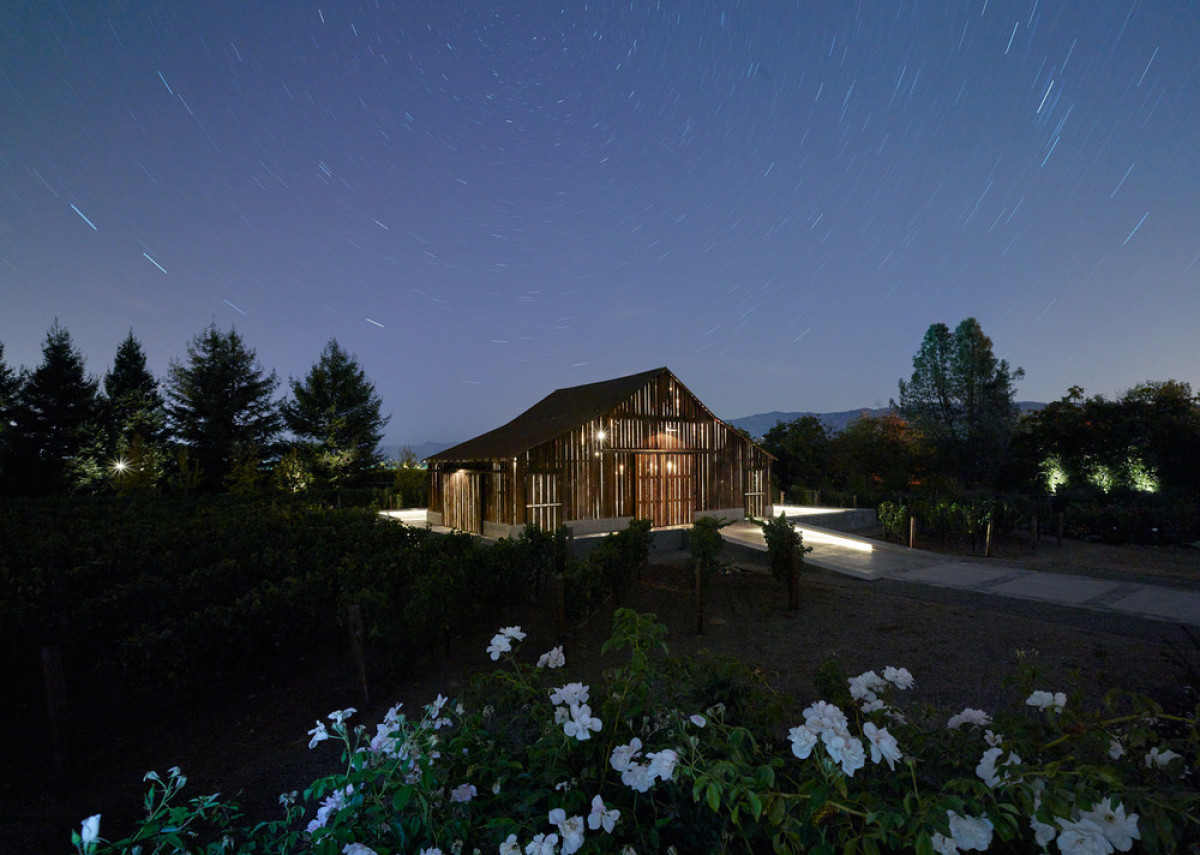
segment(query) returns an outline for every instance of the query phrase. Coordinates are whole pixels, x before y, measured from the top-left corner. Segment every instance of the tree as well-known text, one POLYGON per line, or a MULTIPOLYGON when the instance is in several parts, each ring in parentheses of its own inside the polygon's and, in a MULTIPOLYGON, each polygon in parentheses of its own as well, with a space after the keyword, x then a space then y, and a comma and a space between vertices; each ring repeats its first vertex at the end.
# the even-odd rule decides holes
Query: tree
POLYGON ((865 414, 851 422, 831 439, 831 476, 842 484, 844 488, 858 494, 903 492, 924 475, 919 437, 904 418, 895 413, 887 413, 876 417, 865 414))
POLYGON ((156 379, 146 365, 146 358, 140 343, 131 331, 117 348, 112 369, 103 377, 104 396, 103 407, 104 421, 110 437, 110 482, 120 492, 152 493, 165 473, 164 465, 168 457, 166 446, 166 414, 156 379))
POLYGON ((968 486, 987 483, 998 471, 1019 416, 1014 400, 1014 381, 1024 376, 1023 369, 1012 370, 1006 360, 997 360, 993 353, 993 345, 974 318, 967 318, 951 333, 943 323, 931 324, 913 361, 914 371, 909 381, 899 380, 899 403, 891 403, 926 438, 944 469, 968 486))
POLYGON ((119 449, 119 455, 109 467, 110 484, 118 493, 148 495, 156 493, 165 473, 165 466, 168 456, 163 448, 148 443, 141 434, 134 433, 127 444, 119 449))
POLYGON ((1162 488, 1186 495, 1196 495, 1200 481, 1200 459, 1195 450, 1200 444, 1200 403, 1187 383, 1172 380, 1144 382, 1124 393, 1118 400, 1108 400, 1099 395, 1086 399, 1081 388, 1075 385, 1062 400, 1053 402, 1029 417, 1025 436, 1026 454, 1036 462, 1044 489, 1054 492, 1060 487, 1098 489, 1106 493, 1116 489, 1153 492, 1162 488))
POLYGON ((361 472, 378 464, 382 460, 378 446, 390 416, 380 416, 381 401, 360 365, 334 339, 330 339, 317 362, 302 381, 290 380, 292 399, 283 405, 284 424, 302 441, 307 442, 319 467, 334 480, 361 472))
POLYGON ((112 369, 105 376, 103 382, 105 397, 105 414, 107 425, 114 436, 129 441, 136 434, 151 442, 161 439, 165 431, 165 413, 157 381, 147 366, 145 355, 140 344, 131 331, 117 348, 112 369))
POLYGON ((272 397, 278 384, 275 373, 266 374, 256 360, 255 351, 247 347, 235 328, 225 333, 211 325, 192 339, 188 346, 186 363, 171 361, 165 390, 168 425, 175 438, 189 449, 191 459, 202 474, 202 486, 217 490, 230 472, 235 457, 250 447, 268 448, 282 427, 279 405, 272 397))
POLYGON ((778 487, 785 492, 802 487, 819 488, 827 478, 829 467, 830 437, 826 428, 818 417, 809 415, 798 418, 786 423, 781 421, 768 431, 762 442, 762 447, 776 458, 773 469, 778 487))
POLYGON ((5 363, 3 343, 0 343, 0 480, 8 473, 12 448, 11 444, 14 437, 13 425, 22 381, 20 376, 5 363))
POLYGON ((69 333, 56 320, 48 332, 42 348, 42 362, 26 379, 21 389, 16 410, 16 431, 20 434, 18 459, 14 460, 14 469, 21 472, 22 492, 56 492, 76 486, 90 474, 94 475, 100 471, 96 455, 101 444, 96 380, 86 375, 84 356, 73 346, 69 333))
POLYGON ((1190 384, 1172 379, 1164 381, 1146 381, 1127 391, 1120 400, 1124 420, 1139 440, 1143 456, 1137 463, 1142 469, 1151 471, 1162 487, 1178 490, 1195 496, 1200 494, 1200 414, 1200 395, 1193 394, 1190 384))

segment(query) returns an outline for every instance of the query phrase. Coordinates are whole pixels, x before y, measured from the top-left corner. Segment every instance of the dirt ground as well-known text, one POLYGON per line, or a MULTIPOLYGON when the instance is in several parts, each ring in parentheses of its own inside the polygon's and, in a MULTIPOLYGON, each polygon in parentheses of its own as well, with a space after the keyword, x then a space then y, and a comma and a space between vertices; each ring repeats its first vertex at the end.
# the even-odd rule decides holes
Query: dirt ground
MULTIPOLYGON (((1200 635, 1167 623, 890 581, 863 582, 807 567, 798 612, 787 612, 785 591, 757 564, 743 562, 717 578, 706 606, 705 633, 697 636, 685 555, 660 556, 622 604, 655 615, 668 626, 672 654, 728 654, 760 670, 774 689, 804 703, 816 698, 812 679, 819 663, 834 657, 849 675, 890 665, 908 667, 918 684, 906 700, 958 709, 968 705, 991 710, 1011 701, 1001 685, 1021 656, 1032 657, 1043 671, 1046 690, 1078 689, 1095 698, 1113 686, 1145 692, 1175 707, 1195 705, 1200 672, 1200 635)), ((531 661, 558 641, 558 630, 546 613, 503 614, 461 642, 452 658, 429 661, 418 677, 397 685, 372 685, 368 702, 349 657, 297 664, 291 673, 262 675, 241 685, 223 687, 200 700, 174 706, 115 686, 73 687, 68 766, 58 774, 50 762, 43 698, 21 698, 0 706, 0 839, 12 854, 68 851, 70 831, 86 816, 101 811, 103 837, 127 834, 138 814, 145 771, 178 765, 189 775, 191 795, 218 791, 241 802, 253 819, 276 818, 278 794, 302 787, 337 767, 337 752, 327 743, 309 752, 306 731, 332 709, 357 706, 357 721, 373 723, 397 700, 413 708, 463 688, 472 671, 493 666, 483 650, 496 627, 521 622, 529 632, 521 651, 531 661)), ((1051 537, 1030 553, 1028 544, 1011 544, 994 559, 1042 570, 1127 575, 1184 587, 1200 587, 1200 550, 1181 548, 1123 548, 1067 542, 1058 547, 1051 537)), ((570 679, 593 679, 607 664, 598 654, 610 626, 604 614, 566 638, 570 679)))
MULTIPOLYGON (((1187 587, 1200 587, 1200 548, 1179 546, 1123 545, 1119 546, 1068 539, 1059 540, 1052 531, 1045 533, 1034 542, 1028 532, 1018 532, 998 541, 990 559, 999 563, 1046 572, 1071 573, 1099 578, 1127 580, 1135 577, 1151 583, 1187 587)), ((973 554, 968 545, 942 543, 935 539, 920 538, 917 547, 924 550, 956 555, 971 554, 982 556, 983 543, 977 544, 973 554)), ((865 534, 883 540, 881 527, 865 534)))

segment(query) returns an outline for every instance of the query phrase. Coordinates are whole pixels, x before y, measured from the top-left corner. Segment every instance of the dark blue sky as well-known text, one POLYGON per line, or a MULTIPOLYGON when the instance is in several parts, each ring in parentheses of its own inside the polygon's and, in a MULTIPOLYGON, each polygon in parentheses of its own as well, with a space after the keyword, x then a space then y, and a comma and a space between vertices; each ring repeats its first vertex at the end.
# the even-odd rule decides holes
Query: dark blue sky
POLYGON ((0 337, 8 364, 35 366, 44 334, 57 316, 100 375, 129 328, 142 340, 158 375, 208 323, 236 327, 282 380, 305 374, 331 335, 358 357, 393 415, 388 442, 456 441, 501 424, 553 389, 667 365, 718 415, 728 419, 770 409, 833 411, 887 403, 931 322, 977 317, 1001 356, 1026 369, 1018 398, 1055 400, 1073 383, 1109 396, 1145 379, 1200 379, 1200 3, 1188 2, 633 2, 127 2, 9 2, 0 5, 0 337))

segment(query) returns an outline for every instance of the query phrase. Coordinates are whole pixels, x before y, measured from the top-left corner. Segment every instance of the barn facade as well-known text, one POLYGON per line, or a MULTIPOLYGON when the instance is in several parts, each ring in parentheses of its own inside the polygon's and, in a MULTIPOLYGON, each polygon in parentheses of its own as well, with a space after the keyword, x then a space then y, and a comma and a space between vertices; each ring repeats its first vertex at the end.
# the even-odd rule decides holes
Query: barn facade
POLYGON ((509 423, 428 458, 430 481, 428 522, 491 537, 515 536, 528 522, 550 531, 565 524, 580 534, 623 529, 632 518, 650 519, 655 527, 691 525, 697 516, 711 515, 734 519, 769 515, 770 454, 712 414, 666 367, 629 376, 555 391, 509 423))

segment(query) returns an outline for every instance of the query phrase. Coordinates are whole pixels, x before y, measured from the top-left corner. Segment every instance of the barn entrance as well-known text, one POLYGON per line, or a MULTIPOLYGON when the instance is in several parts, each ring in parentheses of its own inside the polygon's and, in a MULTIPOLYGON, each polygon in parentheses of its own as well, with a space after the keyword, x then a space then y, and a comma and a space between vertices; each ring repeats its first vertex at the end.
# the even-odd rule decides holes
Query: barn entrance
POLYGON ((448 475, 448 482, 446 493, 448 497, 444 511, 444 526, 476 534, 483 534, 483 498, 485 494, 485 473, 465 470, 459 470, 448 475))
POLYGON ((668 453, 636 453, 636 517, 642 519, 651 519, 654 527, 692 525, 694 512, 694 456, 690 454, 668 453))

